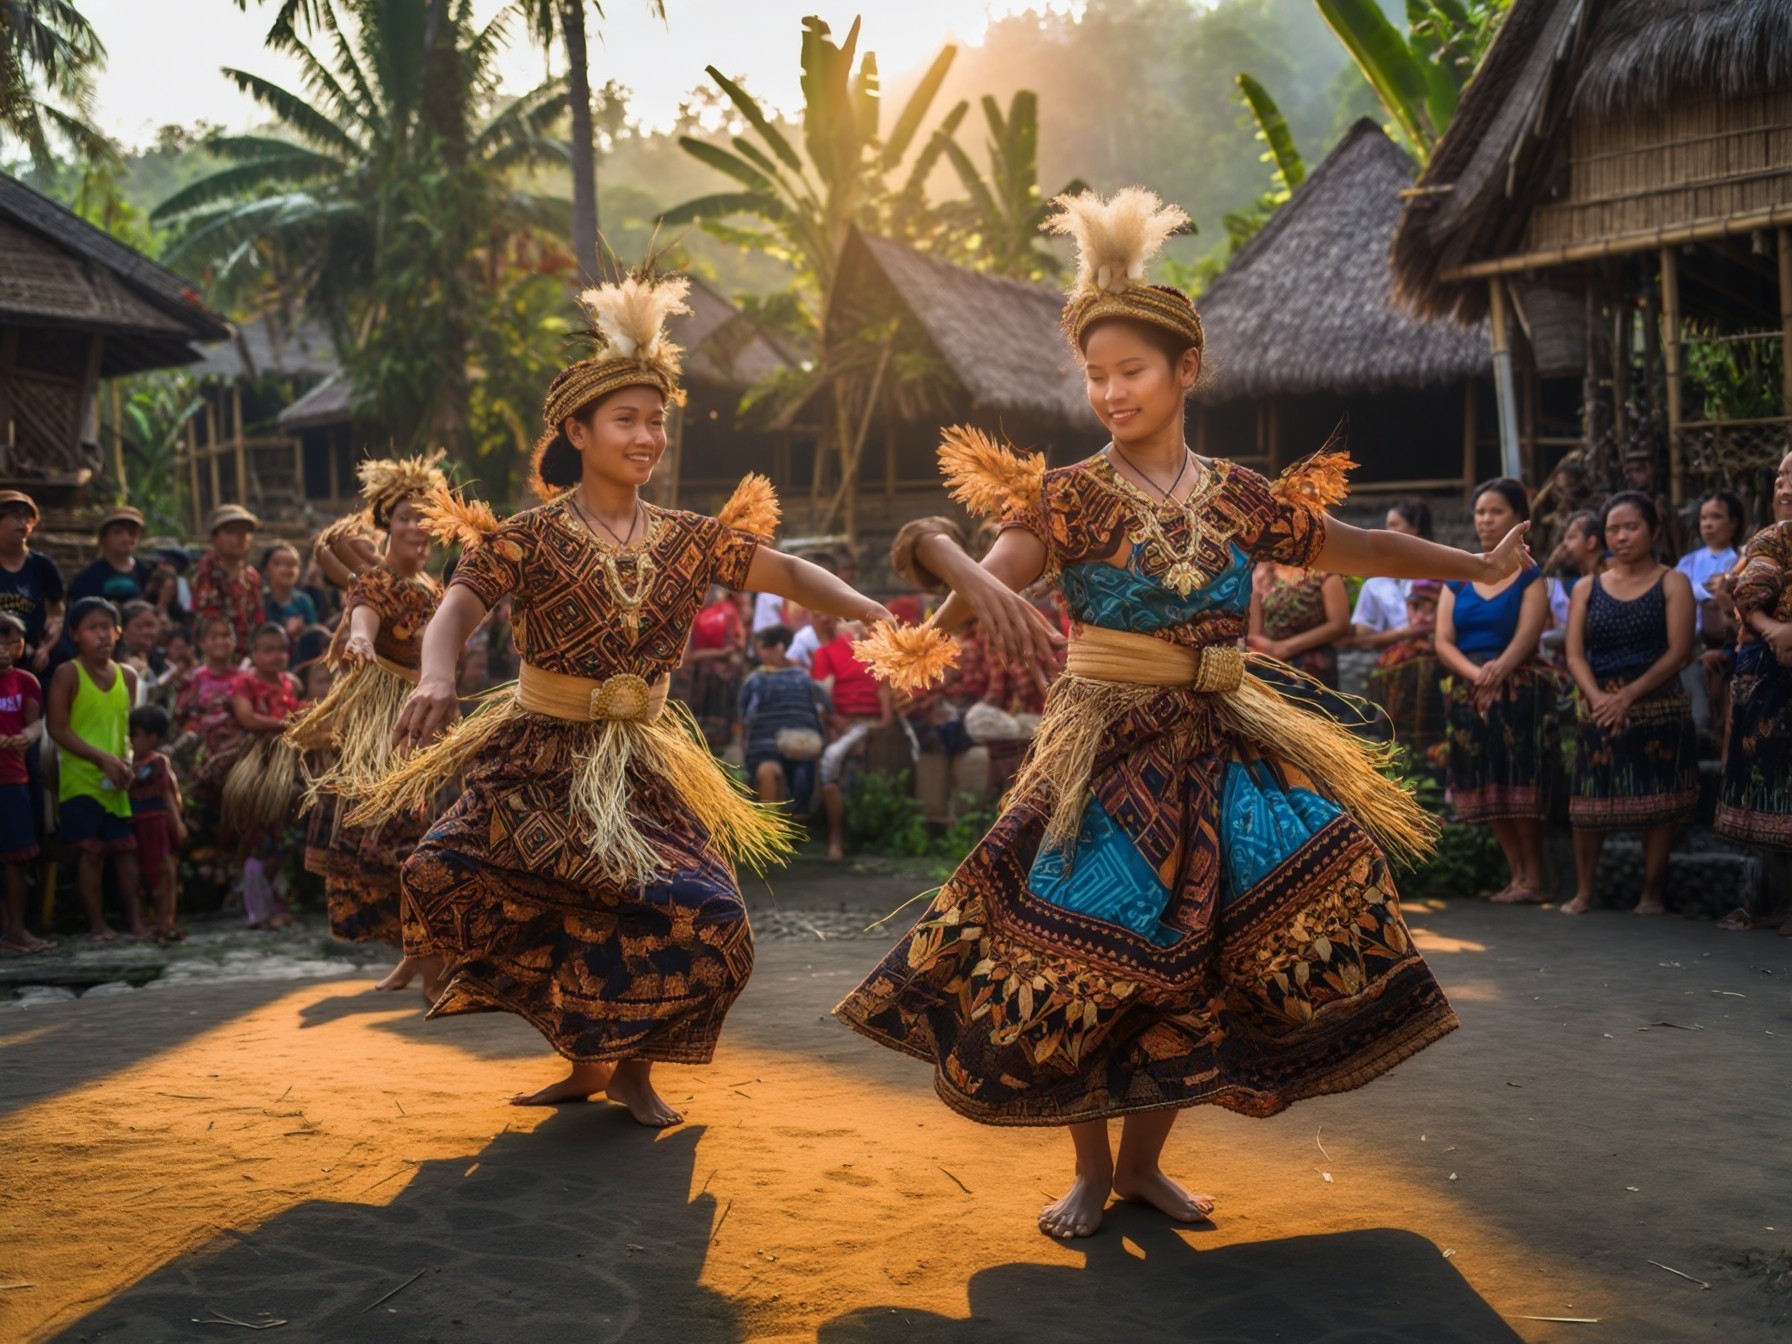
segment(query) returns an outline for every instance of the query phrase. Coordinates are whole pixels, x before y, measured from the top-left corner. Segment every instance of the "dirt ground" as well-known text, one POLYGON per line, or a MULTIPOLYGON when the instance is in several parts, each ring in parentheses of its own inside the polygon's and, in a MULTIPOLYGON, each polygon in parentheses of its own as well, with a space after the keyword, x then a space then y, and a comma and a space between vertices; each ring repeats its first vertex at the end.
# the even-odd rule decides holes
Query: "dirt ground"
MULTIPOLYGON (((1462 901, 1408 912, 1465 1028, 1361 1092, 1306 1103, 1269 1122, 1200 1110, 1177 1125, 1167 1161, 1220 1202, 1214 1226, 1178 1229, 1147 1209, 1116 1207, 1098 1237, 1057 1245, 1033 1230, 1037 1207, 1064 1186, 1069 1144, 1058 1132, 978 1128, 937 1104, 924 1066, 851 1035, 827 1014, 880 949, 878 940, 763 938, 756 973, 711 1068, 663 1070, 662 1086, 690 1123, 655 1136, 604 1103, 528 1112, 502 1104, 512 1089, 548 1080, 556 1066, 528 1025, 502 1015, 424 1023, 416 999, 368 993, 365 978, 196 984, 33 1006, 0 1014, 0 1339, 89 1341, 225 1339, 256 1326, 292 1341, 1017 1341, 1151 1338, 1233 1342, 1746 1341, 1787 1337, 1792 1158, 1786 1124, 1792 1065, 1792 939, 1606 913, 1583 918, 1462 901)), ((863 872, 846 883, 853 901, 879 899, 901 876, 863 872)), ((798 879, 779 898, 789 906, 838 904, 839 877, 826 895, 798 879)))

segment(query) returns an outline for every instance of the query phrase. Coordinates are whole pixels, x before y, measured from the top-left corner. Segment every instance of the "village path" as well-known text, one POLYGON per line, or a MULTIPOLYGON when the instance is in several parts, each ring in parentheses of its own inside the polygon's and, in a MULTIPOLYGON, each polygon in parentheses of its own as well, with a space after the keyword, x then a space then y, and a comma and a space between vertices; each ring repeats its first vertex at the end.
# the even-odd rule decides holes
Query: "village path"
MULTIPOLYGON (((1209 1342, 1751 1341, 1782 1337, 1792 1300, 1788 1094, 1792 1077, 1792 940, 1604 912, 1581 919, 1463 900, 1409 910, 1410 918, 1465 1027, 1365 1090, 1306 1103, 1269 1122, 1200 1110, 1176 1127, 1168 1163, 1220 1200, 1216 1225, 1183 1230, 1140 1208, 1116 1208, 1099 1237, 1061 1246, 1031 1230, 1039 1204, 1063 1185, 1067 1144, 1054 1132, 978 1128, 937 1104, 924 1066, 859 1039, 826 1016, 880 946, 762 910, 758 967, 710 1069, 664 1069, 663 1088, 690 1122, 656 1137, 605 1104, 515 1111, 502 1098, 554 1072, 533 1030, 504 1015, 425 1023, 413 998, 369 993, 366 976, 196 981, 0 1012, 0 1338, 141 1342, 227 1338, 254 1324, 287 1341, 948 1341, 1199 1340, 1209 1342)), ((785 880, 780 904, 820 910, 903 883, 899 876, 818 870, 785 880)))

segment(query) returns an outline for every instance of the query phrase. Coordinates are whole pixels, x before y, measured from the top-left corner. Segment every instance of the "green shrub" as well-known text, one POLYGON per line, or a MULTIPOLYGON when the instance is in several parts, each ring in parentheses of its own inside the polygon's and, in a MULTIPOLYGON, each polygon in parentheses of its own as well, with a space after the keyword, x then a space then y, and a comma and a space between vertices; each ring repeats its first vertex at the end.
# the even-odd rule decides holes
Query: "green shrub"
POLYGON ((848 843, 853 849, 898 857, 921 857, 928 854, 931 843, 919 801, 914 797, 907 770, 893 775, 866 770, 858 772, 844 799, 845 823, 848 843))

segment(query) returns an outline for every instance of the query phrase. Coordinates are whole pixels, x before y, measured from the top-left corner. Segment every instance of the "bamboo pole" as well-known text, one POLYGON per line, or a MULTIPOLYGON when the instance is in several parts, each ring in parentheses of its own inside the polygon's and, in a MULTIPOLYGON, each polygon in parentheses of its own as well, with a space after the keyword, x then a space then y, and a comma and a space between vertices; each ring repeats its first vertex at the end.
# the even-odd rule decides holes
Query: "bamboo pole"
MULTIPOLYGON (((868 435, 894 349, 893 344, 885 344, 874 373, 857 430, 850 441, 842 444, 842 479, 820 522, 820 531, 829 531, 844 503, 846 528, 849 538, 856 543, 857 508, 856 503, 858 469, 863 446, 868 435)), ((845 417, 843 413, 839 418, 844 423, 845 417)))
POLYGON ((1502 474, 1516 479, 1522 474, 1517 413, 1517 401, 1509 336, 1509 325, 1503 279, 1496 277, 1489 279, 1490 323, 1496 402, 1498 409, 1502 474))
POLYGON ((219 418, 215 401, 207 396, 206 401, 206 422, 207 438, 206 447, 213 509, 222 503, 218 444, 219 434, 219 418))
POLYGON ((1669 497, 1672 504, 1679 505, 1683 498, 1683 449, 1681 441, 1682 401, 1682 341, 1678 259, 1674 247, 1662 247, 1660 256, 1669 464, 1669 497))
POLYGON ((249 503, 251 494, 249 478, 247 453, 243 427, 241 383, 232 384, 232 410, 234 455, 236 463, 237 493, 241 502, 249 503))
POLYGON ((1462 478, 1461 485, 1465 503, 1469 501, 1476 479, 1478 463, 1478 379, 1472 374, 1464 380, 1463 401, 1463 437, 1462 478))
POLYGON ((1282 460, 1280 398, 1271 397, 1267 405, 1267 445, 1269 473, 1273 475, 1280 471, 1282 460))
POLYGON ((1792 206, 1778 205, 1763 211, 1692 221, 1683 225, 1608 238, 1595 242, 1571 245, 1472 263, 1442 272, 1438 278, 1446 283, 1488 278, 1629 253, 1641 253, 1673 246, 1753 233, 1792 224, 1792 206))
POLYGON ((111 423, 114 457, 114 469, 116 481, 118 502, 125 503, 129 496, 125 462, 124 439, 122 424, 122 391, 116 378, 109 383, 111 423))
POLYGON ((5 451, 5 459, 0 468, 9 473, 17 473, 20 452, 17 440, 13 398, 13 368, 16 358, 18 334, 16 329, 0 330, 0 445, 5 451))
POLYGON ((1782 397, 1786 414, 1792 417, 1792 228, 1781 227, 1777 233, 1778 283, 1781 314, 1782 344, 1782 397))
POLYGON ((186 420, 183 431, 190 485, 190 498, 192 525, 190 535, 199 536, 204 519, 201 483, 197 446, 197 430, 195 417, 189 416, 186 420))
POLYGON ((1520 422, 1520 440, 1523 471, 1521 479, 1534 487, 1541 484, 1540 463, 1538 454, 1537 431, 1540 395, 1539 380, 1534 360, 1527 360, 1521 385, 1520 422))
POLYGON ((1622 446, 1628 434, 1629 361, 1634 337, 1634 307, 1621 292, 1615 307, 1615 330, 1612 355, 1613 436, 1615 445, 1622 446))

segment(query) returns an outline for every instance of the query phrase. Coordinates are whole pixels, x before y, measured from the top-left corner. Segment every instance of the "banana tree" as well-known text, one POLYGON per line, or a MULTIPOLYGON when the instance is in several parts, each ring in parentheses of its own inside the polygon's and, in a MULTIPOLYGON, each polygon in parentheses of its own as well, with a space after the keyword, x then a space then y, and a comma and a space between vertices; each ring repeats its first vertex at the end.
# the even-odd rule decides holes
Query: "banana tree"
POLYGON ((1273 164, 1273 174, 1277 184, 1279 200, 1284 201, 1305 178, 1304 161, 1279 106, 1260 82, 1246 72, 1236 76, 1237 87, 1257 126, 1257 136, 1266 146, 1263 161, 1273 164))
POLYGON ((882 124, 882 92, 875 53, 858 54, 859 19, 838 44, 826 22, 813 16, 803 20, 800 81, 805 101, 799 125, 800 148, 747 91, 712 65, 706 70, 752 131, 723 146, 685 135, 679 142, 686 153, 736 183, 736 188, 687 201, 662 216, 664 226, 697 223, 719 239, 784 259, 793 267, 815 355, 806 377, 780 386, 781 412, 786 419, 826 390, 832 419, 818 454, 815 494, 823 531, 844 504, 852 528, 850 488, 877 407, 890 390, 892 359, 867 354, 856 337, 831 343, 827 328, 842 250, 854 225, 880 232, 899 232, 900 221, 924 208, 925 179, 940 155, 931 138, 908 160, 957 50, 943 47, 885 134, 882 124), (823 506, 823 459, 833 457, 841 486, 823 506))
MULTIPOLYGON (((937 212, 946 223, 948 250, 959 252, 969 264, 992 273, 1033 281, 1059 275, 1063 264, 1045 243, 1041 228, 1052 209, 1038 181, 1038 97, 1032 90, 1020 90, 1014 95, 1005 114, 993 97, 985 96, 981 104, 990 136, 986 143, 990 172, 983 174, 969 156, 951 137, 965 106, 961 104, 935 134, 931 147, 947 157, 965 190, 967 199, 942 205, 937 212)), ((1064 186, 1060 194, 1077 194, 1087 186, 1078 178, 1064 186)))

